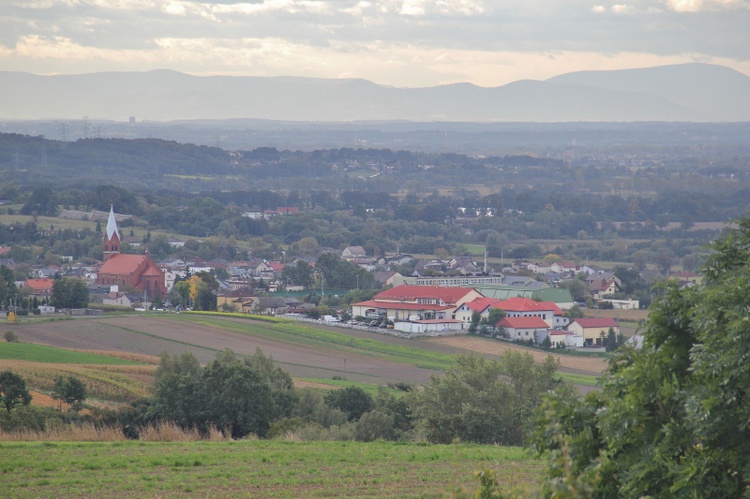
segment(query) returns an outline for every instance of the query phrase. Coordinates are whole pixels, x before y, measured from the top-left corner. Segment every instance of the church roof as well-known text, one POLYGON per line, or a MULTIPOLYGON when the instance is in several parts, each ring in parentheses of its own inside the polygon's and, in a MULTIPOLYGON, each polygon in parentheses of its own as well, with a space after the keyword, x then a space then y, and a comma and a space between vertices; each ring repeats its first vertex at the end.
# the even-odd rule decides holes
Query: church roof
MULTIPOLYGON (((118 231, 112 204, 106 228, 107 238, 109 240, 111 240, 114 234, 118 234, 118 231)), ((118 237, 119 239, 119 234, 118 237)))
POLYGON ((105 274, 122 275, 130 274, 134 273, 137 269, 147 257, 146 255, 128 254, 115 254, 106 261, 104 262, 99 271, 99 273, 105 274))

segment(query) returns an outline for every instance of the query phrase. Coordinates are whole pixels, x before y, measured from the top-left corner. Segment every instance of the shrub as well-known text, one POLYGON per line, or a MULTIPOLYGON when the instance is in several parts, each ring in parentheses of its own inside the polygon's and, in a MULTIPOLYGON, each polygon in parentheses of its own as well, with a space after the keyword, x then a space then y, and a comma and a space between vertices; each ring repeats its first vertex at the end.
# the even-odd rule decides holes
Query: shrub
POLYGON ((17 335, 12 331, 6 331, 4 334, 4 338, 6 342, 17 342, 19 341, 17 335))

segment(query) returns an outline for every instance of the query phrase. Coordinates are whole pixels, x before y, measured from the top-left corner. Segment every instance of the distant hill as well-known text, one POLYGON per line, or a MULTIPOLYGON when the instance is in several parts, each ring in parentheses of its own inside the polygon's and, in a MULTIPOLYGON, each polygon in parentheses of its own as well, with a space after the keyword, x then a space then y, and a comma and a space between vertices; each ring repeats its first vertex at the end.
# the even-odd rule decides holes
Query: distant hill
POLYGON ((0 72, 0 93, 3 97, 0 119, 78 119, 85 117, 123 121, 134 115, 139 120, 167 121, 171 120, 248 118, 278 120, 332 122, 366 120, 453 121, 469 122, 674 121, 750 121, 750 77, 725 67, 705 64, 685 64, 633 70, 576 72, 541 81, 524 80, 493 88, 484 88, 465 83, 424 88, 395 88, 357 79, 324 79, 289 77, 239 77, 223 76, 201 77, 165 70, 141 73, 115 72, 74 75, 41 76, 16 72, 0 72))

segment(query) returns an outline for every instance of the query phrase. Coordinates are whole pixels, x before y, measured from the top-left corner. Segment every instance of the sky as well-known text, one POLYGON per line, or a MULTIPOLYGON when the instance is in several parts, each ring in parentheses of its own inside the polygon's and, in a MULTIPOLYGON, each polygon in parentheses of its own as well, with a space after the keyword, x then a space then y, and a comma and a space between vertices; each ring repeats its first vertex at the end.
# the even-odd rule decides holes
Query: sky
POLYGON ((541 80, 572 71, 636 68, 690 62, 705 62, 729 66, 750 76, 750 0, 621 0, 617 2, 597 0, 390 0, 378 1, 338 0, 0 0, 0 70, 45 74, 75 74, 108 71, 142 71, 170 69, 196 75, 295 76, 330 78, 363 78, 386 86, 423 87, 463 81, 490 88, 523 79, 541 80))

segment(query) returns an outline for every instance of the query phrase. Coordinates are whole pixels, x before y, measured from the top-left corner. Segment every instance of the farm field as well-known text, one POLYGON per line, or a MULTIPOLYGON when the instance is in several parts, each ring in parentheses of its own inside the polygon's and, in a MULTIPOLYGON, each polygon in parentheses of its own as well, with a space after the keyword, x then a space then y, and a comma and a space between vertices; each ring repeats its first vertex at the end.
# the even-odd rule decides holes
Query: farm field
POLYGON ((565 369, 572 370, 574 373, 599 376, 607 366, 607 359, 603 358, 583 356, 563 355, 525 347, 508 342, 473 336, 453 336, 430 339, 431 343, 492 355, 502 355, 503 351, 512 350, 530 353, 536 362, 543 362, 547 355, 551 355, 560 362, 560 366, 565 369))
POLYGON ((473 476, 474 471, 493 469, 504 489, 537 485, 541 479, 544 462, 520 448, 462 444, 432 445, 394 443, 312 442, 243 440, 226 442, 209 442, 149 443, 130 441, 118 442, 0 442, 0 466, 4 479, 3 497, 374 497, 444 497, 457 487, 473 492, 478 484, 473 476))
POLYGON ((17 325, 12 328, 21 342, 30 342, 64 348, 116 351, 157 356, 162 350, 172 354, 189 351, 195 354, 201 362, 208 363, 219 352, 229 348, 241 355, 251 355, 259 348, 295 378, 330 378, 338 376, 354 381, 376 384, 385 384, 393 382, 426 383, 431 375, 451 366, 456 349, 361 331, 342 331, 302 326, 297 323, 271 323, 253 320, 181 314, 155 315, 104 317, 17 325))

